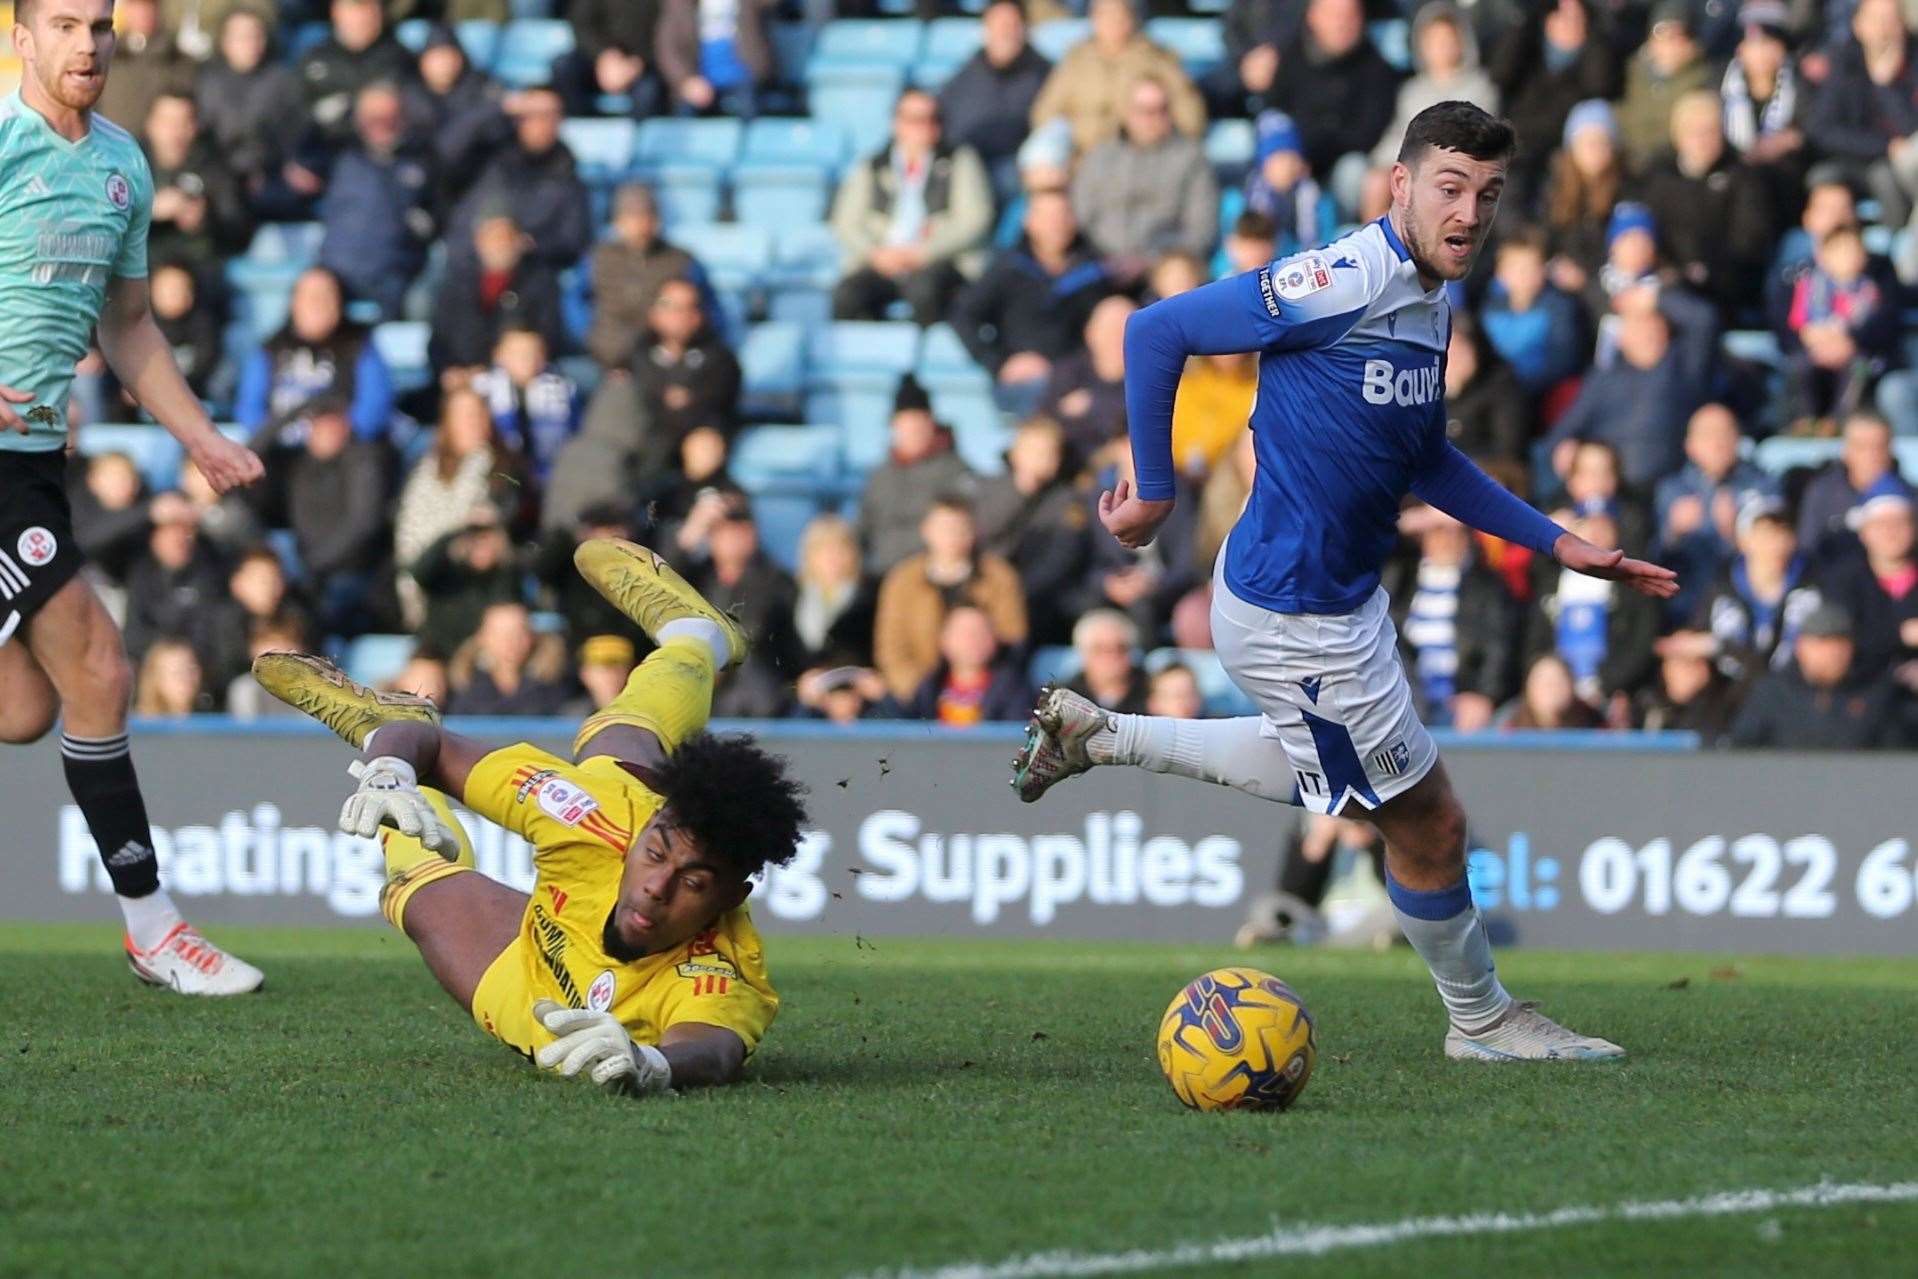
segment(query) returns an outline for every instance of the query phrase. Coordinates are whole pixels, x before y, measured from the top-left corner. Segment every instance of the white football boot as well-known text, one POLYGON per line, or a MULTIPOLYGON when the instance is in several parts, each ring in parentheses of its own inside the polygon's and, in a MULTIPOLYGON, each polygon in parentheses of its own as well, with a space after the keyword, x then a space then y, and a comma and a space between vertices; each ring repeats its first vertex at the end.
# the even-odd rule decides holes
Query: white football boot
POLYGON ((243 994, 259 990, 265 978, 260 970, 217 947, 184 920, 175 926, 158 945, 147 951, 137 950, 129 936, 123 942, 129 966, 137 978, 149 985, 169 988, 184 995, 219 996, 243 994))
POLYGON ((1110 715, 1091 700, 1064 688, 1050 685, 1041 689, 1028 725, 1024 745, 1013 761, 1011 784, 1022 801, 1032 803, 1054 784, 1086 771, 1096 764, 1088 750, 1088 741, 1099 732, 1114 727, 1110 715))
POLYGON ((1569 1061, 1617 1060, 1625 1057, 1625 1050, 1610 1041, 1576 1034, 1537 1011, 1536 1002, 1516 1000, 1496 1023, 1475 1034, 1467 1034, 1454 1026, 1449 1029, 1444 1042, 1447 1057, 1457 1060, 1504 1061, 1562 1060, 1569 1061))

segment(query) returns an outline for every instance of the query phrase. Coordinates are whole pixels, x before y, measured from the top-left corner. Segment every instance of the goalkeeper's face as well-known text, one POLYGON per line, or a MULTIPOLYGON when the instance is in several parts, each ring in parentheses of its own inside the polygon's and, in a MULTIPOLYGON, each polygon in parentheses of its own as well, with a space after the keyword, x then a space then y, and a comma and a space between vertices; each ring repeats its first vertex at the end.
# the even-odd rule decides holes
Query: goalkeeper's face
POLYGON ((113 21, 114 0, 32 0, 17 17, 13 32, 14 48, 37 87, 56 105, 76 112, 91 109, 103 92, 116 43, 113 21))
POLYGON ((707 855, 686 832, 656 819, 641 832, 626 856, 619 895, 606 929, 608 943, 616 940, 632 957, 669 950, 691 939, 745 899, 751 885, 724 861, 707 855))
POLYGON ((1502 160, 1479 160, 1458 151, 1431 147, 1411 165, 1394 164, 1391 177, 1393 200, 1406 245, 1420 273, 1431 280, 1449 281, 1462 279, 1468 274, 1493 225, 1505 184, 1506 166, 1502 160))

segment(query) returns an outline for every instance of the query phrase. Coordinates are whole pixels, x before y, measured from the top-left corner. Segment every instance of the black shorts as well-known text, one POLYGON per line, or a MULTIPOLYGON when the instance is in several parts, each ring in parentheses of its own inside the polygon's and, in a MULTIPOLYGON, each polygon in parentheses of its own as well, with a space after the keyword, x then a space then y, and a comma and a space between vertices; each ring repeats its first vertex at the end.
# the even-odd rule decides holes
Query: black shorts
POLYGON ((44 604, 76 575, 84 561, 73 534, 70 505, 65 485, 67 459, 63 449, 40 452, 0 451, 0 645, 9 641, 44 604))

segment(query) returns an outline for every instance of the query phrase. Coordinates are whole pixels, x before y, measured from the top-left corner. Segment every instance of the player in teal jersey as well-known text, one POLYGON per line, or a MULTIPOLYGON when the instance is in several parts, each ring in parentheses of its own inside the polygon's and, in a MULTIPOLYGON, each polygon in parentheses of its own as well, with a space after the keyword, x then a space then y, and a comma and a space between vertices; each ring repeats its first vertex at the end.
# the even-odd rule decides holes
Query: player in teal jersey
POLYGON ((219 493, 259 479, 263 465, 251 451, 221 436, 181 375, 149 309, 146 258, 153 187, 141 148, 126 131, 91 112, 105 85, 115 47, 112 0, 17 0, 11 42, 25 68, 20 91, 0 100, 0 741, 37 741, 61 718, 63 763, 70 789, 93 834, 126 918, 126 958, 141 980, 188 994, 226 995, 259 988, 260 971, 213 946, 183 919, 160 884, 145 806, 127 749, 127 720, 132 678, 119 629, 82 578, 63 480, 69 436, 67 403, 74 367, 94 341, 123 386, 172 434, 219 493))

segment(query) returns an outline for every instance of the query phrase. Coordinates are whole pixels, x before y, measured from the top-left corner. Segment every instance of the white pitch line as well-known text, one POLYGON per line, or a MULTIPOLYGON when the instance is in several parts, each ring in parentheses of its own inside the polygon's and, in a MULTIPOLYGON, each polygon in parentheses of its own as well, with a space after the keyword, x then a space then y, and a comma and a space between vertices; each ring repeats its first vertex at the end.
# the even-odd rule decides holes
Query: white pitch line
POLYGON ((1607 1206, 1570 1206, 1538 1214, 1495 1213, 1448 1217, 1425 1217, 1373 1223, 1275 1226, 1268 1234, 1177 1245, 1168 1249, 1104 1253, 1043 1252, 998 1262, 965 1262, 928 1269, 902 1269, 877 1272, 870 1279, 1034 1279, 1107 1275, 1180 1267, 1194 1267, 1291 1256, 1320 1256, 1336 1250, 1401 1243, 1424 1238, 1520 1233, 1599 1223, 1724 1216, 1794 1208, 1827 1208, 1850 1204, 1918 1201, 1918 1181, 1885 1184, 1820 1184, 1785 1190, 1747 1189, 1677 1200, 1628 1202, 1607 1206))

